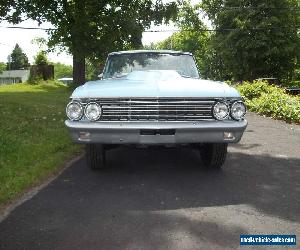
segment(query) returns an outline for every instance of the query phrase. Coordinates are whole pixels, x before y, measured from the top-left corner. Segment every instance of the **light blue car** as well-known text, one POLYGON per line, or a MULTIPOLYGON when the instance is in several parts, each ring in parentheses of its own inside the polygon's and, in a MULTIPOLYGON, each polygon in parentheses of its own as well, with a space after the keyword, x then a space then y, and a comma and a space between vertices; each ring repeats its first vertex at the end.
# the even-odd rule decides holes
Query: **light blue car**
POLYGON ((74 142, 86 144, 86 156, 88 165, 93 169, 105 168, 105 150, 113 146, 125 144, 137 146, 141 145, 146 146, 156 145, 169 146, 192 146, 198 150, 205 166, 212 168, 221 168, 226 159, 228 143, 234 143, 239 142, 247 125, 245 118, 246 108, 238 91, 225 83, 202 79, 199 75, 194 59, 191 53, 173 51, 150 51, 141 50, 135 51, 116 52, 109 54, 107 60, 101 80, 88 82, 74 91, 70 98, 71 100, 66 109, 68 119, 65 123, 74 142))

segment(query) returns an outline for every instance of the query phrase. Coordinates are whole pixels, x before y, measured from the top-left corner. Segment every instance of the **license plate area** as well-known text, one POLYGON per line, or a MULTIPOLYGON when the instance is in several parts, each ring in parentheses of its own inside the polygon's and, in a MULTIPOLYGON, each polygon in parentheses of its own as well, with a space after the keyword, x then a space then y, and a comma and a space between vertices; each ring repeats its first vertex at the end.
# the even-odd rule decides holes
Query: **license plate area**
POLYGON ((141 130, 140 131, 140 135, 146 136, 149 135, 147 136, 162 135, 174 135, 176 134, 176 130, 174 129, 143 129, 141 130))

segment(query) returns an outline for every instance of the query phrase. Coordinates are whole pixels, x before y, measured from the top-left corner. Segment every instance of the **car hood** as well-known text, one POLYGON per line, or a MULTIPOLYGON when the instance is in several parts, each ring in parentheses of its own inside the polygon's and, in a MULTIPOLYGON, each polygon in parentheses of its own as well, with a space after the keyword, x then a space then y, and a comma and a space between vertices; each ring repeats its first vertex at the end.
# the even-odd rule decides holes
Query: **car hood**
POLYGON ((158 97, 156 98, 165 97, 210 97, 215 98, 222 97, 240 97, 238 91, 223 82, 213 81, 209 80, 197 79, 183 77, 175 71, 167 71, 135 71, 123 77, 111 79, 107 79, 89 82, 77 88, 72 94, 71 98, 92 98, 90 99, 99 98, 109 98, 142 97, 158 97))

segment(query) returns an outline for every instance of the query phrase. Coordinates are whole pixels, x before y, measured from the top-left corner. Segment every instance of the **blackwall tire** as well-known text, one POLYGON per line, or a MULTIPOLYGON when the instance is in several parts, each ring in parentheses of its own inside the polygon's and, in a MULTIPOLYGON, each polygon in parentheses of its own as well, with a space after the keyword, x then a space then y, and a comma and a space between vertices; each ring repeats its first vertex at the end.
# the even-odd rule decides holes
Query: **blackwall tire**
POLYGON ((101 169, 105 168, 105 149, 103 145, 99 144, 87 144, 86 147, 86 158, 88 167, 93 170, 101 169))
POLYGON ((227 155, 227 150, 228 144, 226 143, 207 143, 202 146, 200 150, 201 157, 202 161, 207 168, 214 169, 221 169, 225 162, 227 155))

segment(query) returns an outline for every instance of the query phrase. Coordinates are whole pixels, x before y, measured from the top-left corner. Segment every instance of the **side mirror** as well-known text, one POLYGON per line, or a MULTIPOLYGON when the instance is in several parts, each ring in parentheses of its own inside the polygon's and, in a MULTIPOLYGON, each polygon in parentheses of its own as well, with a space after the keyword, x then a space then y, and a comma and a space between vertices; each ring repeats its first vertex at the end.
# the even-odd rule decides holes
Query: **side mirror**
POLYGON ((103 73, 102 73, 98 75, 98 78, 101 79, 103 78, 103 73))

